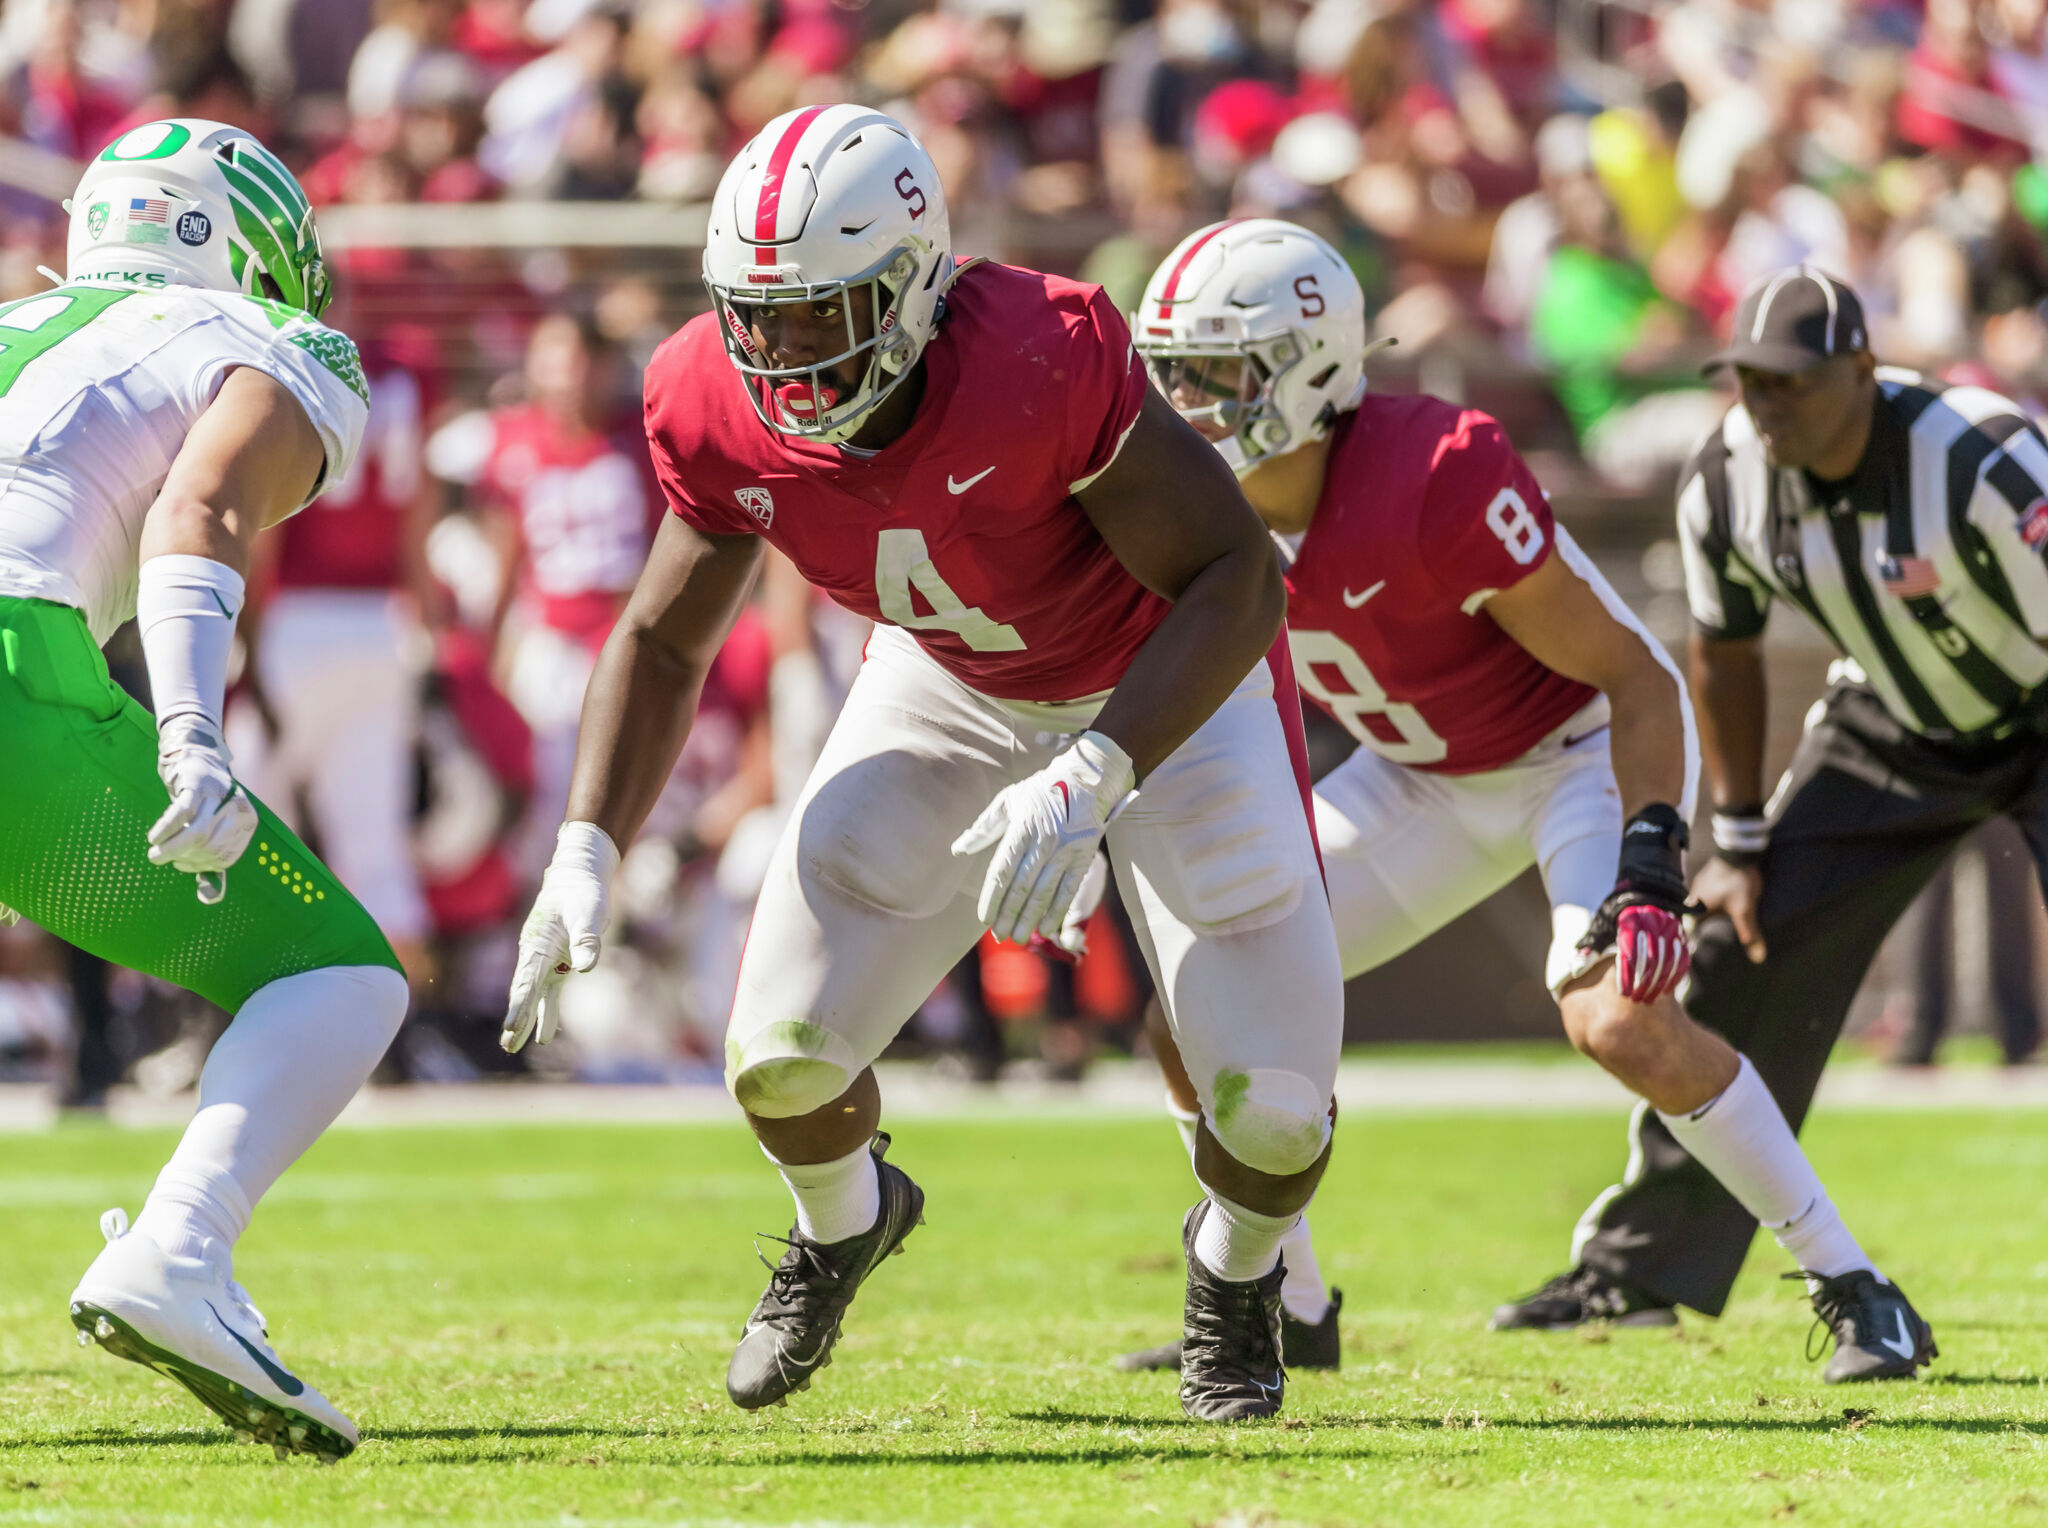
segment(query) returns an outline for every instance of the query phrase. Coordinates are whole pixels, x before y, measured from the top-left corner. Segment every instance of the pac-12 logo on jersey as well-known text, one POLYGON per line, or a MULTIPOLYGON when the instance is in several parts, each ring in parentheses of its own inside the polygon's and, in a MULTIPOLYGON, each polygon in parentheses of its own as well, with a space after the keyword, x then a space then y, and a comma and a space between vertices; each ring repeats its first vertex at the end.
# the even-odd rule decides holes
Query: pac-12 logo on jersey
POLYGON ((736 501, 766 529, 772 524, 774 505, 769 491, 762 487, 754 486, 735 490, 736 501))

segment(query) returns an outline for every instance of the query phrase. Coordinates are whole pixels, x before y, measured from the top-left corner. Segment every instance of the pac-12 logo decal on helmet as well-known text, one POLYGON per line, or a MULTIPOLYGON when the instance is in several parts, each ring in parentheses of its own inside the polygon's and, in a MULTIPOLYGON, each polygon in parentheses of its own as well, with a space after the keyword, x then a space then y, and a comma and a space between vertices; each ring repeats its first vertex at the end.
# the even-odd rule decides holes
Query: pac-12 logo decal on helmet
POLYGON ((774 509, 772 497, 767 489, 756 486, 736 489, 735 497, 740 506, 745 509, 766 529, 772 524, 774 509))
POLYGON ((96 241, 103 235, 109 219, 110 209, 108 202, 103 201, 94 204, 89 208, 87 219, 87 228, 89 237, 96 241))

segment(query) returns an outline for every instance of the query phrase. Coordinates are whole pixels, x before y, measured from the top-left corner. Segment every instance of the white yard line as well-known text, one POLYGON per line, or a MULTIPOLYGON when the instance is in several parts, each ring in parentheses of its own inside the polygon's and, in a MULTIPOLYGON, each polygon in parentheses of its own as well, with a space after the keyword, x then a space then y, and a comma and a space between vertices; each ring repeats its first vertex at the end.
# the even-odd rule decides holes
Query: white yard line
MULTIPOLYGON (((1523 1113, 1625 1113, 1633 1100, 1590 1062, 1407 1060, 1377 1058, 1344 1062, 1337 1085, 1339 1104, 1354 1117, 1385 1114, 1523 1113)), ((737 1108, 717 1086, 630 1087, 548 1084, 483 1084, 367 1089, 345 1111, 341 1124, 352 1127, 546 1123, 738 1123, 737 1108)), ((887 1117, 945 1119, 1153 1117, 1160 1111, 1161 1083, 1148 1063, 1099 1066, 1079 1087, 1022 1080, 986 1088, 941 1076, 918 1064, 881 1067, 887 1117)), ((2048 1109, 2048 1067, 1897 1069, 1853 1064, 1829 1071, 1816 1107, 1835 1110, 2048 1109)), ((191 1117, 193 1098, 152 1099, 125 1088, 116 1092, 107 1115, 118 1127, 175 1127, 191 1117)), ((40 1087, 0 1086, 0 1132, 50 1129, 59 1117, 51 1093, 40 1087)))

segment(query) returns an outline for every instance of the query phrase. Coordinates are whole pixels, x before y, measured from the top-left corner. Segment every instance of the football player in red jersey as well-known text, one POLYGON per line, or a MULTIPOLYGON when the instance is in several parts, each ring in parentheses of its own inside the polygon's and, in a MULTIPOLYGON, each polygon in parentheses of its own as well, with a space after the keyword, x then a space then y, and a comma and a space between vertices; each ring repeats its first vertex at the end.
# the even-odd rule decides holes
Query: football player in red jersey
POLYGON ((1098 288, 993 263, 955 263, 938 175, 917 141, 886 115, 844 104, 786 114, 740 152, 713 200, 704 271, 715 305, 658 350, 645 378, 649 445, 672 513, 589 685, 567 822, 523 938, 504 1038, 509 1049, 552 1032, 555 985, 597 959, 609 876, 671 767, 709 664, 770 543, 839 603, 880 623, 842 713, 773 857, 744 955, 726 1044, 728 1085, 797 1202, 796 1226, 730 1363, 728 1394, 747 1409, 781 1401, 825 1364, 854 1291, 921 1219, 923 1192, 883 1155, 873 1058, 986 928, 1005 940, 1077 939, 1068 913, 1099 846, 1106 841, 1204 1111, 1195 1157, 1205 1194, 1183 1221, 1188 1270, 1182 1403, 1204 1419, 1271 1415, 1281 1404, 1278 1252, 1328 1157, 1342 984, 1308 816, 1299 708, 1279 631, 1285 598, 1276 552, 1221 460, 1149 384, 1122 319, 1098 288))
MULTIPOLYGON (((1261 219, 1214 224, 1185 239, 1153 276, 1133 330, 1163 389, 1234 467, 1253 507, 1289 549, 1289 638, 1298 681, 1362 746, 1315 788, 1315 821, 1346 976, 1375 968, 1537 865, 1552 904, 1553 938, 1546 976, 1573 1044, 1634 1090, 1795 1258, 1838 1341, 1830 1381, 1913 1374, 1914 1348, 1864 1320, 1836 1320, 1835 1280, 1874 1268, 1847 1229, 1750 1062, 1687 1016, 1672 994, 1689 967, 1682 860, 1699 771, 1691 712, 1677 669, 1553 518, 1543 492, 1492 418, 1427 396, 1381 396, 1364 391, 1365 306, 1357 280, 1327 243, 1293 224, 1261 219)), ((1336 1301, 1323 1289, 1304 1216, 1284 1242, 1283 1338, 1292 1367, 1337 1365, 1336 1301)), ((1673 1312, 1624 1300, 1588 1312, 1582 1281, 1572 1277, 1496 1314, 1495 1326, 1573 1325, 1588 1317, 1668 1325, 1673 1312)), ((1178 1118, 1194 1108, 1172 1034, 1155 1034, 1178 1118)), ((1173 1345, 1126 1358, 1127 1367, 1168 1367, 1179 1358, 1173 1345)))

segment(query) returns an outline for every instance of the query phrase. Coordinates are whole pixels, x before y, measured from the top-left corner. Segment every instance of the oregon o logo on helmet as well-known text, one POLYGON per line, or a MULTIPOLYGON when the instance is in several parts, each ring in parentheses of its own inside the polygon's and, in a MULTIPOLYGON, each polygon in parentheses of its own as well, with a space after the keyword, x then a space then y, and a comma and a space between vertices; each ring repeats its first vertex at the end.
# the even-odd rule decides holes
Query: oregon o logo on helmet
POLYGON ((211 236, 211 222, 207 215, 201 211, 193 210, 182 214, 177 223, 177 234, 182 242, 190 246, 202 246, 211 236))
POLYGON ((925 195, 915 182, 912 170, 906 167, 895 179, 894 184, 899 194, 909 205, 910 214, 914 219, 921 218, 927 209, 927 201, 925 195))
POLYGON ((191 140, 190 130, 181 124, 173 122, 154 122, 134 129, 118 138, 105 149, 99 157, 105 161, 140 161, 166 158, 175 154, 191 140))

